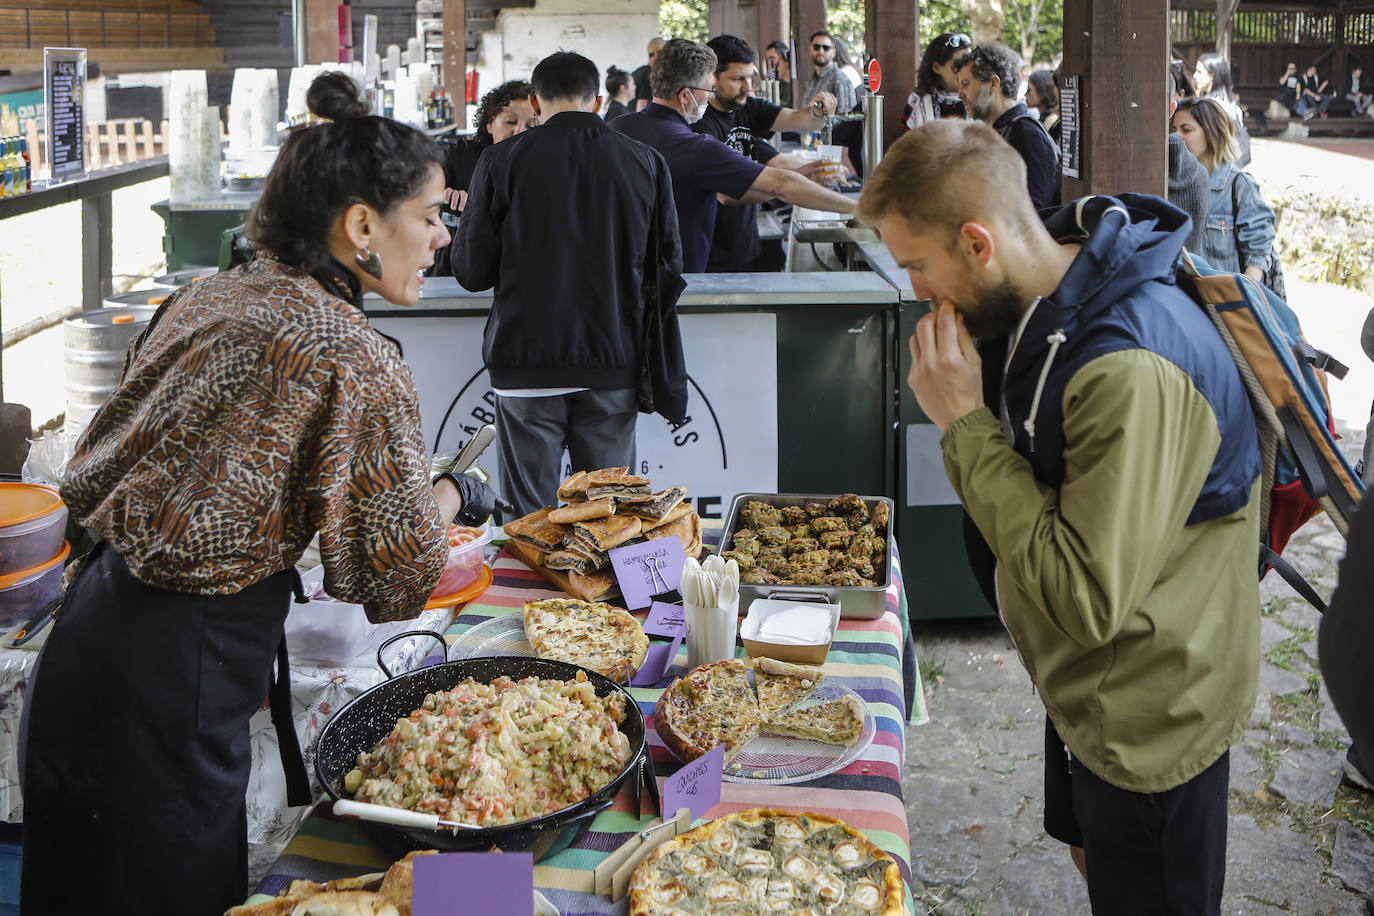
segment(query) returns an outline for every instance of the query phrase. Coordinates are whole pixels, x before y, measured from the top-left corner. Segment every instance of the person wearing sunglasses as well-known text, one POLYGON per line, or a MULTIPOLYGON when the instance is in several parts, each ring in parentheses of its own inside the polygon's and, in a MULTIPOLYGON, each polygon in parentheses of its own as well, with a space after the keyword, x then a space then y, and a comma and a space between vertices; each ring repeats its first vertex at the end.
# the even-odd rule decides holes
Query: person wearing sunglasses
POLYGON ((971 39, 963 33, 943 33, 931 41, 926 48, 917 71, 915 88, 908 98, 901 120, 902 132, 908 131, 939 118, 967 118, 967 112, 958 91, 953 62, 958 53, 971 47, 971 39))
POLYGON ((836 111, 843 114, 852 111, 857 103, 855 89, 836 63, 836 44, 832 34, 823 30, 818 30, 810 37, 810 49, 813 72, 805 84, 802 95, 802 99, 813 99, 819 93, 824 92, 835 96, 837 103, 836 111))
POLYGON ((717 56, 708 46, 681 38, 669 41, 659 53, 650 74, 654 101, 641 112, 619 118, 610 127, 657 150, 668 163, 681 235, 684 272, 697 273, 707 270, 720 195, 733 205, 758 203, 775 198, 821 211, 849 214, 855 207, 851 200, 814 182, 798 172, 759 164, 712 136, 694 132, 691 125, 701 120, 715 95, 717 56))

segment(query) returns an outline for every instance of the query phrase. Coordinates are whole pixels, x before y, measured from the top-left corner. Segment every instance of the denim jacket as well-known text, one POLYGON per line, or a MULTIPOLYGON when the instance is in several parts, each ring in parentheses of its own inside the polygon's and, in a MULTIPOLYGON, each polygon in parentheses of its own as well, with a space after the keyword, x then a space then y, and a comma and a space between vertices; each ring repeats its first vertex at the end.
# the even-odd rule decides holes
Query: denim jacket
POLYGON ((1211 174, 1211 206, 1207 221, 1205 242, 1200 253, 1215 269, 1242 272, 1246 267, 1255 266, 1263 270, 1268 270, 1275 233, 1275 215, 1265 201, 1256 181, 1252 176, 1228 163, 1221 163, 1211 174))

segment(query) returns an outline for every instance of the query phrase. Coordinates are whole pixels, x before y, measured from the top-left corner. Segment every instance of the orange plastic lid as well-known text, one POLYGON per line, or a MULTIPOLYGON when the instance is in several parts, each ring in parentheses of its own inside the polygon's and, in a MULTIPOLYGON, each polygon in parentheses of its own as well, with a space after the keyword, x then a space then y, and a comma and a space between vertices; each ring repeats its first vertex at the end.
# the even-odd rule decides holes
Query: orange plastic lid
POLYGON ((0 590, 7 589, 24 580, 42 573, 65 561, 70 551, 70 543, 64 540, 57 556, 42 564, 12 573, 0 577, 0 590))
POLYGON ((46 485, 16 482, 0 482, 0 526, 12 525, 32 520, 54 511, 62 506, 63 502, 57 490, 46 485))
POLYGON ((152 296, 148 297, 147 302, 148 305, 160 305, 168 298, 164 295, 159 295, 157 296, 152 296))
POLYGON ((423 609, 428 610, 447 607, 471 601, 486 591, 494 581, 494 574, 489 566, 483 564, 476 579, 470 584, 457 592, 442 596, 432 596, 423 609))
POLYGON ((131 314, 120 314, 112 316, 111 323, 115 325, 133 323, 135 320, 135 316, 131 314))

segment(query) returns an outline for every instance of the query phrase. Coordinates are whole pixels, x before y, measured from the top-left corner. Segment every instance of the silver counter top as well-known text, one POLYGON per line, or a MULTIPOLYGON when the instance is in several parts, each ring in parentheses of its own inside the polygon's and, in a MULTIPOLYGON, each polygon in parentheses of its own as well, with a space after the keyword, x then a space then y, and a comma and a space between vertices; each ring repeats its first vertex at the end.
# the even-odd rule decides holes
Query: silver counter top
MULTIPOLYGON (((841 272, 714 274, 689 274, 685 276, 688 285, 678 305, 685 310, 696 308, 826 305, 830 306, 892 304, 899 301, 898 289, 880 274, 866 271, 841 272)), ((452 277, 428 278, 421 291, 420 300, 415 307, 396 306, 374 295, 366 296, 365 309, 371 314, 394 316, 440 312, 485 312, 492 305, 491 291, 475 293, 465 290, 452 277)))

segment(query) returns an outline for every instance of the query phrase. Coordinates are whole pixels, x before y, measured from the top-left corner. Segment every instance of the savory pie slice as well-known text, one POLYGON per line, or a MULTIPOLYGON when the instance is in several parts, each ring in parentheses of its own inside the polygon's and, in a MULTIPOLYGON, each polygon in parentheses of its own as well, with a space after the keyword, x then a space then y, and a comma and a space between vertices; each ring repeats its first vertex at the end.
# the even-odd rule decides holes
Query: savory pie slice
POLYGON ((822 670, 817 666, 789 663, 766 657, 754 659, 755 682, 761 714, 766 723, 810 697, 823 678, 822 670))
POLYGON ((525 602, 523 608, 523 623, 526 637, 538 656, 567 662, 588 668, 616 681, 626 681, 637 672, 647 653, 649 640, 638 621, 625 610, 605 603, 559 598, 525 602))
POLYGON ((624 516, 610 516, 612 517, 583 521, 574 523, 572 529, 574 534, 594 546, 599 550, 607 550, 620 545, 640 534, 641 524, 639 518, 624 516))
POLYGON ((558 549, 564 545, 571 533, 571 529, 566 526, 553 523, 547 519, 553 508, 546 506, 521 518, 505 523, 504 530, 507 535, 519 542, 542 552, 547 552, 558 549))
POLYGON ((616 513, 614 498, 608 496, 600 499, 575 502, 558 508, 551 511, 548 516, 549 521, 561 524, 568 524, 580 521, 608 517, 616 513))
POLYGON ((635 516, 653 521, 661 521, 676 507, 682 503, 687 493, 687 488, 680 486, 674 486, 657 493, 645 495, 620 496, 614 497, 618 513, 635 516))
POLYGON ((558 497, 568 503, 592 500, 607 496, 650 494, 650 479, 630 474, 628 466, 588 471, 579 471, 566 480, 557 492, 558 497))
POLYGON ((551 552, 544 557, 544 564, 548 569, 563 570, 575 570, 580 573, 587 574, 593 573, 609 564, 609 559, 603 554, 599 554, 595 557, 575 548, 570 547, 562 550, 551 552))
POLYGON ((865 712, 863 701, 851 694, 846 694, 838 698, 815 704, 768 718, 762 729, 768 733, 814 740, 824 743, 848 746, 856 742, 864 730, 865 712))
POLYGON ((689 502, 684 501, 679 503, 671 509, 667 513, 662 519, 656 520, 641 518, 641 531, 645 533, 678 520, 694 511, 689 502))
POLYGON ((746 661, 739 659, 727 659, 700 666, 674 681, 660 697, 655 710, 655 727, 668 749, 684 762, 689 762, 709 752, 718 745, 725 745, 724 759, 727 764, 760 732, 761 718, 753 690, 748 681, 746 661))
POLYGON ((588 574, 580 573, 576 570, 568 570, 569 590, 581 598, 588 601, 599 601, 618 594, 618 583, 613 573, 609 571, 600 571, 588 574))

